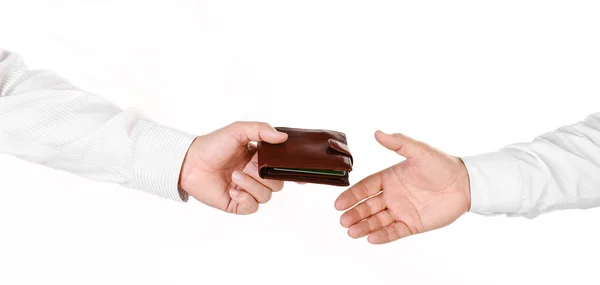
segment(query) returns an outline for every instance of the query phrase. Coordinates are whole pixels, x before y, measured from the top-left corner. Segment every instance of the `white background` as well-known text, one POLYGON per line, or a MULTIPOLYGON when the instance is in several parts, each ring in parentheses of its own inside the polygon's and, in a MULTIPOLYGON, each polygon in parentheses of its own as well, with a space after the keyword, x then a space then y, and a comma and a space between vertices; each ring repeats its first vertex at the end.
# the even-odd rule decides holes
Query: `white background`
MULTIPOLYGON (((53 69, 83 89, 99 94, 124 107, 139 107, 158 122, 201 135, 237 120, 261 120, 276 126, 335 129, 346 133, 355 158, 355 169, 351 174, 351 183, 402 159, 379 146, 373 138, 373 131, 403 132, 459 157, 492 151, 508 144, 531 140, 535 136, 575 122, 600 109, 600 5, 595 1, 468 1, 236 0, 123 1, 57 0, 52 1, 0 0, 0 46, 21 54, 31 67, 53 69)), ((442 284, 598 284, 599 228, 600 210, 554 212, 534 219, 477 216, 469 213, 448 227, 379 247, 347 237, 332 202, 344 188, 290 184, 254 215, 241 217, 222 213, 195 202, 180 204, 127 188, 91 181, 5 156, 0 156, 0 284, 442 284)))

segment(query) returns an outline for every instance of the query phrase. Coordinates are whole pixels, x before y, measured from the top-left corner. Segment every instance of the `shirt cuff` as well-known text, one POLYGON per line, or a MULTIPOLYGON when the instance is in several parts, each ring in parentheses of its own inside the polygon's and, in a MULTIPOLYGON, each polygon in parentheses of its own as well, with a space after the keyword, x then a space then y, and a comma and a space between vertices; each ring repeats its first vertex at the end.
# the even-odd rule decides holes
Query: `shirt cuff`
POLYGON ((136 140, 136 144, 134 154, 134 178, 136 186, 141 190, 173 200, 185 203, 188 199, 188 194, 179 187, 179 178, 183 162, 189 148, 196 136, 174 129, 156 124, 150 122, 150 126, 144 129, 136 140))
POLYGON ((470 181, 471 205, 470 212, 481 214, 505 214, 518 212, 522 204, 520 184, 517 165, 511 156, 501 151, 472 156, 462 158, 467 169, 470 181))

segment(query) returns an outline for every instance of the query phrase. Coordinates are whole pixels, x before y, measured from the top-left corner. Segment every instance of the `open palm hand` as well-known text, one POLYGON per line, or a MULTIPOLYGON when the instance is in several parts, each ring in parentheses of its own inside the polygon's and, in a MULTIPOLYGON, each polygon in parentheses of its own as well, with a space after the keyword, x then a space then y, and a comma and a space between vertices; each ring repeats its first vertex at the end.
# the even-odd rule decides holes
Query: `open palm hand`
POLYGON ((469 181, 468 174, 460 158, 451 156, 402 134, 387 135, 379 131, 374 135, 380 144, 406 158, 404 161, 369 176, 351 187, 340 195, 334 204, 337 210, 347 210, 341 217, 342 226, 347 227, 349 236, 356 238, 368 236, 368 242, 376 244, 387 243, 407 236, 437 229, 450 224, 470 209, 469 181))

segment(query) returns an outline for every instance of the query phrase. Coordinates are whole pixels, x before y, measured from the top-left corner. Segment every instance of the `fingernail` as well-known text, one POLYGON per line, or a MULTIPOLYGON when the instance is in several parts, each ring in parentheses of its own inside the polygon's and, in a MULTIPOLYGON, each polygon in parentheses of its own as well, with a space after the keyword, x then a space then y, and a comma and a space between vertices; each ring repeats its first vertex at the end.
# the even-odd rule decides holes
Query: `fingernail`
POLYGON ((237 196, 240 192, 239 190, 234 189, 230 189, 229 192, 231 197, 233 197, 237 196))
POLYGON ((258 164, 255 162, 251 162, 248 166, 248 172, 253 173, 257 172, 258 170, 258 164))
POLYGON ((232 175, 232 178, 237 181, 238 181, 242 180, 244 176, 241 172, 237 171, 234 171, 232 175))

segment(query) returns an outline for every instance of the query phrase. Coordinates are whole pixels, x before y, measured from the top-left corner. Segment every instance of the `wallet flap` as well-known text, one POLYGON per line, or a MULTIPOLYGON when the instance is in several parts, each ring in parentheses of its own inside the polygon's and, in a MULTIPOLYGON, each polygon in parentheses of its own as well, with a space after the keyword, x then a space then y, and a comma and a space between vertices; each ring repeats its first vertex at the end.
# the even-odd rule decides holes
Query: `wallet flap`
POLYGON ((337 151, 346 155, 351 159, 351 160, 353 164, 353 158, 348 146, 345 144, 337 140, 333 139, 329 139, 328 141, 329 147, 337 151))

